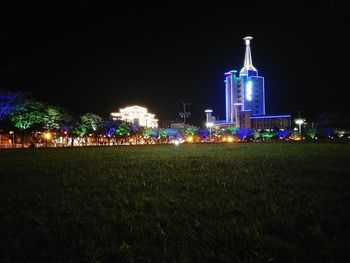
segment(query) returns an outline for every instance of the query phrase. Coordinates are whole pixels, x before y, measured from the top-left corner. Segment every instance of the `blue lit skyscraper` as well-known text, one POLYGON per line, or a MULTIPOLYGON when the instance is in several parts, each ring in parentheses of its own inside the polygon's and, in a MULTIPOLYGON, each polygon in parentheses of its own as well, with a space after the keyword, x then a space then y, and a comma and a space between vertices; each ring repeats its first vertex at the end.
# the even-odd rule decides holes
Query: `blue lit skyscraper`
POLYGON ((243 38, 246 46, 244 64, 243 68, 239 71, 239 76, 237 76, 237 71, 233 70, 226 73, 225 74, 226 108, 226 123, 234 123, 239 126, 238 122, 240 117, 241 112, 247 112, 250 116, 265 115, 265 105, 264 78, 258 75, 257 69, 253 66, 250 45, 252 37, 247 37, 243 38))
POLYGON ((238 73, 235 69, 225 73, 226 116, 225 120, 219 120, 214 123, 215 127, 234 126, 243 128, 266 129, 288 129, 291 125, 291 115, 287 114, 281 115, 274 114, 270 115, 266 115, 265 110, 265 94, 264 77, 258 75, 258 70, 253 66, 250 43, 253 38, 251 36, 243 37, 245 44, 245 55, 243 68, 238 73))

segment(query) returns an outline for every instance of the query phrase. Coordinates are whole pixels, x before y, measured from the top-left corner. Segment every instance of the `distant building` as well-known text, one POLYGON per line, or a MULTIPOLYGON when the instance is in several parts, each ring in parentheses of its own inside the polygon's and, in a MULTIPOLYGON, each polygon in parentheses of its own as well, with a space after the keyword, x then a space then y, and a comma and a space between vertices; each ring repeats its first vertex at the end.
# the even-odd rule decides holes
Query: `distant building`
MULTIPOLYGON (((270 129, 281 129, 286 130, 291 128, 291 116, 289 115, 266 115, 262 116, 254 116, 250 117, 251 127, 252 128, 258 130, 265 129, 263 130, 270 129)), ((244 123, 240 126, 244 127, 244 123)))
POLYGON ((132 106, 124 108, 120 108, 120 112, 115 113, 111 113, 110 115, 113 120, 120 120, 140 125, 141 126, 149 128, 157 128, 158 126, 158 119, 155 119, 155 114, 149 113, 147 110, 147 108, 138 106, 134 105, 136 106, 132 106))
POLYGON ((239 121, 239 114, 243 111, 251 110, 251 116, 260 115, 265 115, 265 101, 264 78, 258 75, 258 72, 252 63, 252 60, 250 48, 250 41, 253 37, 245 37, 244 39, 246 46, 244 65, 240 71, 239 76, 236 75, 237 71, 233 70, 226 73, 225 74, 226 108, 226 122, 233 123, 239 121))
POLYGON ((162 128, 184 128, 184 124, 183 120, 179 119, 174 119, 170 120, 163 120, 162 123, 162 128))
POLYGON ((188 126, 186 123, 186 126, 183 122, 172 122, 168 127, 168 128, 172 128, 179 129, 185 128, 185 125, 186 127, 188 126))
POLYGON ((342 111, 338 111, 326 112, 313 119, 312 123, 314 128, 325 128, 329 127, 336 128, 350 128, 350 112, 349 110, 346 110, 342 111))
POLYGON ((246 48, 245 51, 244 65, 238 75, 236 69, 225 73, 225 76, 226 120, 218 120, 214 122, 214 126, 220 127, 227 126, 232 126, 245 128, 264 129, 289 129, 291 126, 291 115, 286 114, 282 115, 273 114, 269 115, 266 115, 265 110, 265 94, 264 77, 259 75, 257 69, 253 66, 250 45, 250 41, 254 38, 249 36, 244 38, 246 48))

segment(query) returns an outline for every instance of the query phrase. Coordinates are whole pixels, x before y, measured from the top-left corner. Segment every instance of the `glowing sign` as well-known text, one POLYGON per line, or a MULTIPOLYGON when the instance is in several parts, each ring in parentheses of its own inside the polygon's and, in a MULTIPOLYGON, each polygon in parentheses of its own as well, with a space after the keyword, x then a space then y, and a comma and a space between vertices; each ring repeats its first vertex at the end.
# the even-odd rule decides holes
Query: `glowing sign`
POLYGON ((248 81, 246 85, 246 100, 251 101, 252 99, 252 81, 248 81))

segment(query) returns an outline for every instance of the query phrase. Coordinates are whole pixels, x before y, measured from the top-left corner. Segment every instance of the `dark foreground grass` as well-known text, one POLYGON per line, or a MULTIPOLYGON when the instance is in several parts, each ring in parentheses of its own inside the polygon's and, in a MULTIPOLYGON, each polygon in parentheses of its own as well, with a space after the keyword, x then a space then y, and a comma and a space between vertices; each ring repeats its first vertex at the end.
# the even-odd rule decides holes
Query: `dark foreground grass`
POLYGON ((0 191, 0 228, 0 261, 7 262, 349 262, 350 238, 350 144, 294 144, 282 143, 254 144, 225 145, 137 146, 116 147, 9 150, 0 151, 0 191))

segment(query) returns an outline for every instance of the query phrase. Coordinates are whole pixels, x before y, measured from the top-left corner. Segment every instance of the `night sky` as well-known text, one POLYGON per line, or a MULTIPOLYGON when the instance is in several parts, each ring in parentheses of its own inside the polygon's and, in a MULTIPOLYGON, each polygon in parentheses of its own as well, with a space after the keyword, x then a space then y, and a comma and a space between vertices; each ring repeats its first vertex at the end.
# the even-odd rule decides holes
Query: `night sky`
POLYGON ((253 64, 265 78, 266 106, 267 113, 289 113, 296 117, 298 110, 303 110, 303 115, 311 117, 326 111, 349 108, 347 72, 348 68, 346 56, 348 46, 347 9, 333 1, 305 5, 291 1, 267 1, 263 4, 253 4, 249 0, 239 6, 232 1, 227 4, 217 1, 180 4, 176 1, 167 1, 162 4, 134 2, 110 5, 102 1, 86 1, 79 3, 48 0, 46 4, 29 1, 25 4, 17 3, 1 5, 1 32, 0 89, 30 91, 36 99, 80 113, 92 112, 105 116, 119 108, 136 104, 145 106, 161 120, 176 119, 182 108, 181 101, 192 103, 188 109, 192 114, 189 123, 198 124, 204 119, 204 110, 211 107, 220 119, 224 119, 224 72, 234 69, 241 70, 244 58, 244 36, 250 35, 254 37, 251 44, 253 64))

